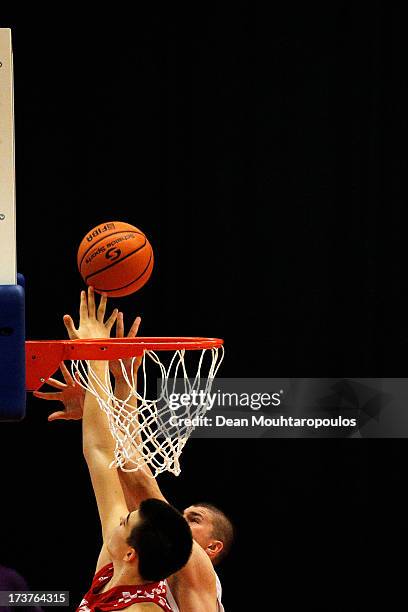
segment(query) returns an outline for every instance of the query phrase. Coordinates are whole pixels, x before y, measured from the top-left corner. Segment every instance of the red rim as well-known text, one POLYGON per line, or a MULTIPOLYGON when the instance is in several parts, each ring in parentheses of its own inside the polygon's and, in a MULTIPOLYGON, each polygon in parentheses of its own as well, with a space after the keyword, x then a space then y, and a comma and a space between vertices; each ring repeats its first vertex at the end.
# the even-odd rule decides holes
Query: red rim
POLYGON ((57 370, 62 360, 110 360, 122 358, 127 358, 143 354, 145 350, 161 351, 168 350, 194 350, 218 348, 223 344, 223 340, 216 338, 192 337, 140 337, 136 338, 121 338, 73 340, 26 341, 26 390, 36 390, 57 370))

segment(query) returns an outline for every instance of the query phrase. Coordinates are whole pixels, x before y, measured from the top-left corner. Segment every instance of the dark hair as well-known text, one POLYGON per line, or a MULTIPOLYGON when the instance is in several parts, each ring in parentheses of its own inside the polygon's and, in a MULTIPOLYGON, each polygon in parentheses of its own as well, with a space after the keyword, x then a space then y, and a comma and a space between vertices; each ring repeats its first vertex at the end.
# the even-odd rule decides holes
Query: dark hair
POLYGON ((144 580, 151 581, 158 581, 166 578, 181 569, 187 562, 191 554, 193 541, 190 527, 181 513, 164 501, 152 498, 143 501, 139 507, 140 522, 133 528, 126 542, 135 549, 139 558, 139 573, 144 580))
POLYGON ((234 540, 234 528, 232 522, 222 510, 212 504, 205 502, 191 504, 194 505, 192 506, 205 508, 210 511, 212 522, 212 537, 223 542, 223 548, 214 560, 214 564, 216 565, 222 561, 228 555, 234 540))

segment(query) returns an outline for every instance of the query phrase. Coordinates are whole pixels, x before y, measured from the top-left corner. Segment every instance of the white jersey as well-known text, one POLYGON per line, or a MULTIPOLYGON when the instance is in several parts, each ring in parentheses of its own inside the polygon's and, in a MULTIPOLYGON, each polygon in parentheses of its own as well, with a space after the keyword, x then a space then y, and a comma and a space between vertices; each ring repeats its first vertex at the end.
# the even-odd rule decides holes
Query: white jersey
MULTIPOLYGON (((179 608, 175 600, 169 585, 166 580, 167 592, 167 602, 170 606, 173 612, 180 612, 179 608)), ((220 581, 218 576, 215 572, 216 580, 217 599, 218 607, 218 612, 225 612, 224 608, 221 602, 222 598, 222 589, 220 581)))

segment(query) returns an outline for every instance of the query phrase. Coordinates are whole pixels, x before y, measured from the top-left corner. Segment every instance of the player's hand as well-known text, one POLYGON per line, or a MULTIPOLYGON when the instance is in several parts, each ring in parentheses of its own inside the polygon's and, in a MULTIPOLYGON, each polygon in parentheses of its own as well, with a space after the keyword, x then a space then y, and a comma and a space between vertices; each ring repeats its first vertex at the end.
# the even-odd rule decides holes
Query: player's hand
POLYGON ((37 391, 33 392, 34 396, 41 399, 56 401, 60 401, 64 404, 64 409, 53 413, 48 416, 48 421, 61 420, 78 420, 82 418, 84 401, 85 395, 85 391, 71 375, 64 363, 59 364, 61 372, 65 381, 65 384, 53 378, 49 378, 46 382, 51 386, 61 390, 58 392, 41 392, 37 391))
MULTIPOLYGON (((120 382, 124 380, 123 373, 119 360, 114 360, 109 362, 110 371, 114 377, 116 382, 120 382)), ((116 338, 124 338, 124 322, 123 313, 119 311, 116 321, 116 338)), ((132 338, 136 337, 141 323, 141 319, 138 315, 135 319, 127 335, 128 338, 132 338)), ((122 359, 128 378, 131 380, 132 376, 132 358, 127 359, 122 359)), ((133 361, 133 376, 136 376, 137 371, 142 361, 142 356, 138 357, 135 357, 133 361)))
POLYGON ((80 318, 79 327, 76 329, 70 315, 64 315, 63 320, 69 336, 70 340, 78 339, 109 338, 111 330, 117 318, 118 310, 114 310, 105 323, 104 320, 106 311, 107 297, 103 294, 99 303, 98 309, 96 311, 94 291, 92 287, 88 287, 88 296, 85 291, 81 291, 80 304, 80 318))

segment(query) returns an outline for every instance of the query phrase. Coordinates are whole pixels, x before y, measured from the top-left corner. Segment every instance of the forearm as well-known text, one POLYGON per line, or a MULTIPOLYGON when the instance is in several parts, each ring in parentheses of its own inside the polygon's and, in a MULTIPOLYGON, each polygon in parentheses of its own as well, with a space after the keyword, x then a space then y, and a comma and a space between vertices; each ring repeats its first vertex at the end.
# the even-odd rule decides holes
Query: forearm
MULTIPOLYGON (((83 450, 95 495, 101 522, 104 541, 109 532, 119 519, 120 515, 126 507, 124 495, 116 470, 108 469, 114 455, 115 443, 108 426, 107 416, 101 409, 95 396, 87 391, 85 398, 83 416, 83 450)), ((106 401, 107 395, 102 386, 98 383, 98 379, 105 385, 105 377, 109 375, 107 362, 96 361, 89 364, 97 377, 92 383, 98 394, 106 401)))
MULTIPOLYGON (((119 478, 129 511, 137 510, 142 500, 150 498, 157 498, 166 501, 148 465, 146 463, 143 468, 136 471, 129 472, 118 469, 119 478)), ((125 381, 122 379, 115 382, 115 396, 119 399, 125 400, 129 394, 129 388, 125 381)), ((137 407, 137 398, 132 394, 127 403, 127 409, 132 412, 133 419, 138 420, 137 407)), ((135 444, 133 450, 134 459, 140 456, 140 452, 135 444)), ((139 435, 136 440, 137 445, 141 443, 141 436, 139 435)))
MULTIPOLYGON (((115 443, 109 429, 105 412, 101 409, 97 400, 93 394, 88 391, 85 397, 83 415, 83 449, 86 459, 89 454, 96 450, 100 453, 106 454, 109 459, 112 460, 115 447, 115 443)), ((107 395, 103 387, 106 379, 109 375, 108 368, 108 362, 104 361, 94 361, 90 363, 90 367, 96 376, 95 380, 90 373, 92 383, 95 389, 102 399, 107 400, 107 395)))
MULTIPOLYGON (((108 393, 104 387, 110 387, 109 374, 109 365, 107 361, 90 361, 87 381, 94 392, 86 391, 83 409, 83 451, 91 478, 97 504, 104 538, 118 524, 126 509, 125 500, 116 470, 108 469, 114 455, 115 443, 110 431, 107 417, 104 411, 99 407, 98 396, 104 401, 109 401, 108 393)), ((89 287, 87 296, 85 292, 81 291, 80 308, 80 323, 78 329, 74 326, 72 318, 68 315, 64 315, 64 322, 70 339, 109 338, 112 327, 117 317, 116 309, 104 323, 106 308, 106 296, 102 296, 97 311, 96 309, 93 288, 89 287)))

